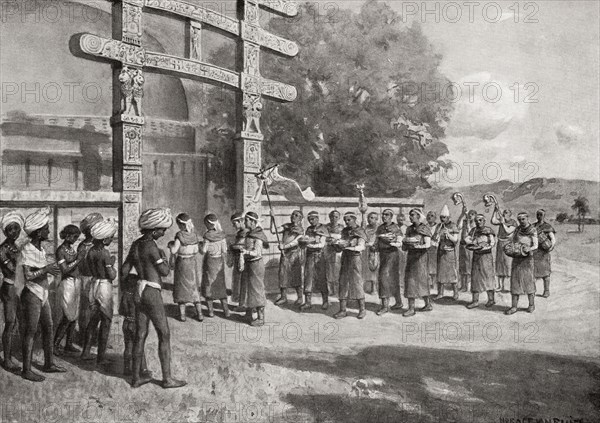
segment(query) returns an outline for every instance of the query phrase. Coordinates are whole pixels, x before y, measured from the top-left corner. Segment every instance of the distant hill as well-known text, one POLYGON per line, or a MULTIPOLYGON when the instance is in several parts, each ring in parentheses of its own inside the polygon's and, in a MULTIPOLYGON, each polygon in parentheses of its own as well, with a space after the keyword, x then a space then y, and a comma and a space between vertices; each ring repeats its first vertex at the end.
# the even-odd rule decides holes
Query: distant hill
POLYGON ((547 212, 549 218, 554 219, 558 213, 565 212, 570 215, 574 213, 571 209, 574 199, 581 194, 589 200, 591 217, 598 218, 600 207, 599 183, 585 180, 570 180, 558 178, 534 178, 518 185, 506 180, 494 183, 461 187, 419 189, 414 197, 424 200, 426 210, 433 210, 439 213, 445 203, 450 208, 452 217, 456 218, 460 212, 459 207, 454 206, 450 196, 455 192, 461 192, 469 208, 473 208, 479 211, 485 211, 482 198, 485 193, 494 193, 502 208, 510 208, 514 213, 524 210, 530 212, 533 216, 538 208, 544 208, 547 212))

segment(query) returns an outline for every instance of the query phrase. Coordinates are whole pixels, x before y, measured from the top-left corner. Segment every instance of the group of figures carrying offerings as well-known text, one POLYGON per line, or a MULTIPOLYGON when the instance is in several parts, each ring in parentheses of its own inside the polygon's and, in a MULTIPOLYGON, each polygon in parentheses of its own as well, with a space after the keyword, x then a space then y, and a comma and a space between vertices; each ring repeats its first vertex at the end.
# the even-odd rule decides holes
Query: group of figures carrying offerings
POLYGON ((280 305, 287 303, 287 290, 293 287, 297 293, 296 305, 302 310, 311 309, 313 293, 321 293, 323 310, 329 308, 329 297, 337 293, 340 307, 334 318, 346 318, 348 300, 358 301, 358 319, 366 317, 364 286, 370 281, 381 300, 381 307, 375 314, 380 315, 399 309, 406 318, 416 314, 415 301, 422 298, 425 304, 419 311, 431 311, 434 286, 438 285, 435 300, 443 299, 444 287, 452 287, 454 300, 458 300, 459 289, 472 292, 472 300, 466 307, 470 309, 478 307, 480 294, 486 292, 488 300, 485 306, 489 308, 495 304, 495 291, 505 291, 506 279, 510 281, 512 304, 504 313, 510 315, 517 311, 519 296, 527 295, 529 303, 527 311, 533 313, 536 279, 544 279, 544 297, 550 296, 551 252, 556 245, 555 230, 545 220, 545 210, 537 210, 537 222, 531 224, 527 212, 518 213, 517 221, 512 219, 510 210, 501 211, 492 194, 484 197, 485 206, 495 205, 490 222, 498 228, 497 234, 487 225, 485 216, 467 208, 458 192, 452 197, 457 205, 462 203, 462 211, 456 224, 451 221, 448 206, 443 206, 438 223, 436 213, 430 210, 426 216, 418 209, 412 209, 409 213, 410 224, 405 224, 402 214, 394 221, 394 212, 389 209, 383 210, 380 225, 378 212, 370 212, 367 217, 368 224, 363 228, 357 222, 357 214, 348 211, 343 217, 345 225, 338 223, 342 215, 336 210, 329 213, 329 224, 320 224, 318 212, 308 213, 309 227, 304 231, 302 224, 303 214, 295 210, 290 217, 291 222, 281 228, 279 280, 281 293, 275 304, 280 305), (408 301, 408 308, 403 307, 402 293, 408 301), (390 306, 392 296, 396 303, 390 306))
MULTIPOLYGON (((495 305, 495 290, 504 290, 506 279, 510 280, 512 303, 506 314, 516 313, 519 295, 528 295, 528 312, 533 312, 536 277, 544 280, 544 298, 549 296, 551 266, 550 255, 556 243, 554 228, 545 221, 545 211, 537 210, 537 223, 531 224, 527 212, 519 213, 515 222, 508 210, 501 211, 492 195, 484 197, 485 205, 495 204, 491 224, 498 226, 497 234, 487 225, 485 215, 467 209, 459 193, 452 199, 463 206, 457 224, 451 222, 448 206, 443 207, 438 224, 435 211, 425 215, 417 208, 409 212, 410 225, 405 224, 402 214, 394 221, 394 212, 388 208, 380 214, 372 211, 364 228, 358 224, 356 212, 346 212, 340 224, 341 212, 330 211, 328 224, 321 224, 317 211, 307 215, 309 225, 304 231, 302 211, 293 211, 289 222, 277 229, 272 215, 270 231, 277 234, 280 249, 279 274, 280 295, 275 302, 276 306, 286 304, 288 288, 295 288, 297 296, 296 304, 301 311, 312 309, 312 293, 321 293, 323 310, 329 309, 330 297, 338 295, 339 309, 333 316, 338 319, 346 317, 348 300, 357 300, 359 308, 357 319, 366 317, 364 282, 372 282, 382 302, 377 316, 399 309, 406 317, 415 315, 415 300, 421 298, 426 302, 421 311, 432 311, 432 289, 437 282, 437 299, 443 298, 443 287, 452 286, 455 301, 460 288, 471 291, 473 297, 467 308, 477 308, 480 293, 487 292, 487 308, 495 305), (409 306, 404 310, 402 292, 409 306), (390 307, 392 296, 396 303, 390 307)), ((62 243, 56 251, 56 262, 50 263, 42 246, 49 238, 50 208, 44 208, 24 217, 16 210, 2 216, 1 226, 6 238, 0 246, 0 267, 3 277, 0 295, 4 308, 3 367, 12 373, 21 370, 22 377, 37 383, 45 378, 31 369, 35 335, 41 327, 44 353, 43 373, 64 372, 54 361, 55 355, 80 353, 81 360, 95 360, 99 366, 111 362, 106 353, 113 314, 113 287, 117 276, 116 259, 108 250, 117 232, 118 223, 97 213, 88 214, 78 226, 68 225, 60 231, 62 243), (54 332, 49 296, 49 274, 60 279, 57 292, 63 317, 54 332), (22 343, 22 369, 12 358, 12 344, 18 322, 22 343), (74 346, 77 322, 80 329, 81 351, 74 346), (96 336, 97 356, 90 351, 96 336), (75 248, 82 233, 86 238, 75 248)), ((144 349, 151 321, 157 333, 163 388, 175 388, 187 384, 171 376, 170 332, 161 290, 164 277, 174 270, 173 301, 179 305, 179 319, 186 321, 186 305, 194 304, 198 321, 205 319, 200 298, 205 297, 208 317, 214 317, 213 300, 220 301, 225 318, 230 316, 228 286, 237 312, 245 313, 251 326, 263 326, 265 321, 265 266, 263 254, 270 244, 255 212, 233 214, 231 221, 237 232, 229 245, 216 215, 210 214, 203 219, 207 231, 199 237, 189 216, 182 212, 175 219, 179 229, 174 240, 168 243, 169 257, 156 243, 172 225, 174 220, 169 209, 157 208, 144 211, 139 218, 141 237, 133 242, 121 268, 119 313, 123 318, 124 351, 123 355, 124 373, 132 376, 131 386, 138 387, 153 380, 146 364, 144 349), (232 284, 225 282, 230 273, 232 284)))

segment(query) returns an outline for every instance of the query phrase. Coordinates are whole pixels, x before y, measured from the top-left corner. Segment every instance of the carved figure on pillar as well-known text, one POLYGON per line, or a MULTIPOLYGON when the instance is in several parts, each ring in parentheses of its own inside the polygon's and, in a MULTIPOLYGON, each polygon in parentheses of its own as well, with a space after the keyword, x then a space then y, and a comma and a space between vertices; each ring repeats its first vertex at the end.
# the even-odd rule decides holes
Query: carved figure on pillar
POLYGON ((121 92, 122 96, 121 105, 121 113, 134 116, 142 116, 141 105, 142 107, 143 89, 145 79, 141 70, 137 69, 130 69, 126 66, 124 66, 119 75, 119 81, 121 84, 121 92))
POLYGON ((243 106, 244 110, 244 119, 243 132, 254 133, 261 134, 260 122, 261 112, 263 107, 260 96, 256 95, 244 94, 243 106))
POLYGON ((192 59, 202 61, 201 50, 201 28, 196 26, 192 26, 191 31, 191 47, 190 58, 192 59))
POLYGON ((138 69, 135 72, 133 79, 133 101, 135 104, 136 116, 142 116, 142 108, 143 88, 145 81, 142 71, 138 69))

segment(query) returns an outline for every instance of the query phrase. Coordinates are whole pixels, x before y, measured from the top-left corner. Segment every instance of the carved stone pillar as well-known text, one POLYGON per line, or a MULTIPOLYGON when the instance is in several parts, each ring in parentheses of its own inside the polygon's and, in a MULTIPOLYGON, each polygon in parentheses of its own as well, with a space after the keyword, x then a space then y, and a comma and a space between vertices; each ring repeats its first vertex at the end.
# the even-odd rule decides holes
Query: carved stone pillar
POLYGON ((112 119, 113 133, 113 190, 122 193, 122 204, 123 214, 121 220, 121 235, 120 250, 126 255, 131 244, 140 234, 137 225, 138 217, 141 212, 142 190, 142 166, 143 132, 144 118, 140 117, 121 114, 112 119))

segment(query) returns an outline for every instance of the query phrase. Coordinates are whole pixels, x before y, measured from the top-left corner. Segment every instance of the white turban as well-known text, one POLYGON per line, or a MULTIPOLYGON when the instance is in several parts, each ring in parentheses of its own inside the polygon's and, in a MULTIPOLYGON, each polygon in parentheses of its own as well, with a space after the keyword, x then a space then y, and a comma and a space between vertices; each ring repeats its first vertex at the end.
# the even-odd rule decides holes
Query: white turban
POLYGON ((24 223, 24 219, 21 213, 15 211, 11 211, 9 212, 3 216, 1 223, 2 230, 5 231, 8 226, 13 223, 18 223, 21 228, 22 229, 23 229, 24 223))
POLYGON ((170 209, 166 208, 156 208, 147 210, 142 213, 139 219, 139 226, 141 230, 148 229, 167 229, 171 227, 173 223, 172 215, 170 209))
POLYGON ((46 207, 38 210, 35 212, 27 216, 24 223, 24 230, 28 235, 37 230, 43 227, 49 223, 49 216, 51 213, 50 207, 46 207))
POLYGON ((118 223, 114 218, 110 218, 99 222, 95 224, 91 227, 90 232, 93 238, 97 240, 101 240, 113 237, 116 233, 118 228, 118 223))
POLYGON ((440 217, 449 217, 450 215, 449 209, 447 205, 444 205, 440 213, 440 217))
POLYGON ((99 213, 94 212, 86 216, 80 223, 80 230, 83 232, 90 228, 95 224, 104 220, 104 217, 99 213))

